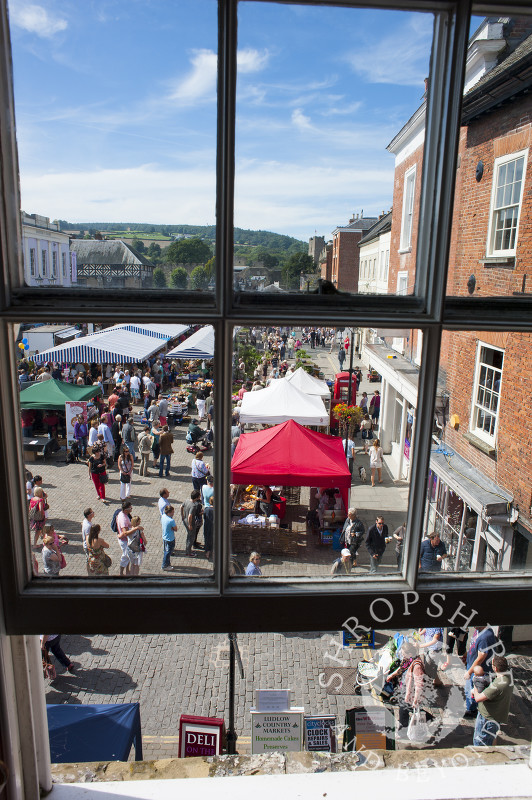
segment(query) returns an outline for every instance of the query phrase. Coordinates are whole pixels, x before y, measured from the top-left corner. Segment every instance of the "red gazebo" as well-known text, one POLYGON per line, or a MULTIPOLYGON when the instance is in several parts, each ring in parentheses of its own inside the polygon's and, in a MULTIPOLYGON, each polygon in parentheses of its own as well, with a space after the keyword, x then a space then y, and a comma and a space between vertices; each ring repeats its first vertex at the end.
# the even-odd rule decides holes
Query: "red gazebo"
POLYGON ((314 432, 292 420, 262 431, 241 435, 232 459, 232 483, 237 484, 274 484, 288 486, 312 486, 340 489, 346 513, 348 508, 351 477, 341 439, 330 435, 314 432))

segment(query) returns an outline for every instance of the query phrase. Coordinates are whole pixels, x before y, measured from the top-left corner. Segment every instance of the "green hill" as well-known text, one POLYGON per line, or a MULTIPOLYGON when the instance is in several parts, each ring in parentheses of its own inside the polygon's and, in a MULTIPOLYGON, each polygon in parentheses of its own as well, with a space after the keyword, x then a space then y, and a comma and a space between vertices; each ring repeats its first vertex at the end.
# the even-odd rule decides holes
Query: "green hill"
MULTIPOLYGON (((177 225, 157 225, 141 223, 108 223, 92 222, 70 223, 65 220, 59 220, 61 230, 71 229, 94 232, 99 231, 104 234, 117 236, 147 238, 170 238, 178 234, 187 234, 197 236, 207 241, 214 243, 215 239, 215 226, 177 225)), ((266 250, 289 254, 307 250, 308 243, 292 237, 262 230, 247 230, 235 227, 234 232, 235 250, 244 254, 247 248, 253 248, 260 247, 266 250)))

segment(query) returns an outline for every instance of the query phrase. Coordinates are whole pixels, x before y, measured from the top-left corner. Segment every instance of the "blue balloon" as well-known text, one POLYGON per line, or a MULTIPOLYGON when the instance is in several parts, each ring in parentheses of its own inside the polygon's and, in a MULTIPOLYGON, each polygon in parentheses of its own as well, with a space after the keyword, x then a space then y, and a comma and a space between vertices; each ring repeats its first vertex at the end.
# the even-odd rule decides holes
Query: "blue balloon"
POLYGON ((23 337, 22 342, 24 345, 28 345, 29 343, 27 338, 24 338, 23 337))
POLYGON ((29 350, 29 344, 24 344, 24 350, 29 350))

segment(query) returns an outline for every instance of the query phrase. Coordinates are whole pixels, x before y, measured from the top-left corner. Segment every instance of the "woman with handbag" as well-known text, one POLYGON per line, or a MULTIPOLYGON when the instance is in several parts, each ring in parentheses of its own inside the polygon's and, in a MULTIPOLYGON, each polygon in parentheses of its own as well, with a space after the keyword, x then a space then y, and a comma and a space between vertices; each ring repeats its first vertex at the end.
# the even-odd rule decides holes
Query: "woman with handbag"
POLYGON ((60 568, 63 569, 66 565, 66 560, 62 552, 61 547, 63 545, 67 545, 69 541, 66 537, 57 533, 52 524, 46 524, 44 527, 43 538, 52 537, 55 551, 60 559, 60 568))
POLYGON ((45 513, 46 505, 44 497, 44 490, 40 487, 34 487, 34 495, 30 501, 29 508, 30 529, 34 535, 34 539, 33 546, 36 547, 39 539, 42 537, 45 523, 45 513))
POLYGON ((118 459, 118 466, 120 477, 120 500, 124 500, 130 495, 131 487, 131 478, 133 473, 134 463, 133 459, 127 445, 123 444, 122 451, 118 459))
POLYGON ((88 560, 88 573, 91 575, 108 575, 112 561, 109 555, 105 553, 105 549, 109 548, 109 544, 99 536, 101 529, 100 525, 91 525, 89 533, 87 546, 88 560))
POLYGON ((99 500, 107 504, 105 497, 105 485, 108 480, 106 469, 105 450, 105 444, 102 446, 94 446, 92 455, 89 457, 88 464, 89 474, 93 482, 97 492, 99 500))
POLYGON ((160 429, 158 418, 153 424, 150 433, 151 433, 152 441, 153 467, 158 468, 159 467, 160 445, 160 436, 162 432, 161 427, 160 429))
POLYGON ((403 676, 397 696, 399 704, 399 724, 400 728, 407 728, 409 724, 410 714, 414 711, 419 708, 423 698, 423 692, 425 681, 425 673, 422 659, 419 654, 417 643, 413 640, 404 640, 401 646, 401 656, 402 660, 412 658, 411 662, 407 669, 404 671, 403 676))

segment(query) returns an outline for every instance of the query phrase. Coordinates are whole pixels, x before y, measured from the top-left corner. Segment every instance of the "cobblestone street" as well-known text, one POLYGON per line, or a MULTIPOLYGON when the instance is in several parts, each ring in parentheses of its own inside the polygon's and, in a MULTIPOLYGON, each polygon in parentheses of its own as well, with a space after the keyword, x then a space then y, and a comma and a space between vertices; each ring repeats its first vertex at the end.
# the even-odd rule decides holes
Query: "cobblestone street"
MULTIPOLYGON (((46 687, 46 703, 107 703, 140 702, 145 759, 175 757, 178 751, 179 718, 181 713, 228 718, 228 640, 224 635, 110 636, 92 634, 63 637, 64 650, 80 666, 77 675, 71 675, 58 666, 58 677, 46 687)), ((353 694, 330 694, 319 684, 325 668, 339 665, 329 657, 335 655, 354 668, 360 658, 369 656, 369 651, 337 650, 332 641, 340 642, 339 632, 299 633, 240 634, 238 638, 245 674, 244 681, 236 671, 235 715, 239 752, 250 752, 250 710, 254 701, 254 690, 260 688, 291 688, 293 706, 303 706, 307 714, 334 713, 341 730, 347 709, 364 705, 368 699, 353 694)), ((529 676, 532 665, 532 647, 522 647, 510 658, 516 683, 509 721, 498 740, 501 745, 529 745, 532 734, 532 701, 529 676)), ((435 747, 465 747, 472 744, 474 721, 456 717, 455 725, 435 747)), ((463 685, 463 666, 445 674, 446 687, 439 691, 436 707, 445 706, 451 684, 463 685)), ((377 643, 385 643, 387 635, 377 633, 377 643)), ((321 684, 328 682, 322 677, 321 684)))

